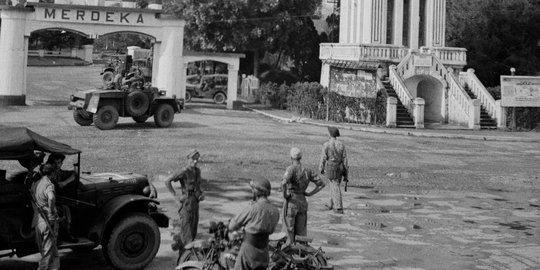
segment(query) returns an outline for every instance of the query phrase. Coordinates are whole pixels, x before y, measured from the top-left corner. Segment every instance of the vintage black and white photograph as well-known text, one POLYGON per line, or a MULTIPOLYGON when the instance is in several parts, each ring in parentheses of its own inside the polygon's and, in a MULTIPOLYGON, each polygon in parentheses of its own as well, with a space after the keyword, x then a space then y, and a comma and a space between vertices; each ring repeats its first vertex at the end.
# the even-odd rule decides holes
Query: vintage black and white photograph
POLYGON ((0 270, 359 270, 540 270, 540 0, 0 0, 0 270))

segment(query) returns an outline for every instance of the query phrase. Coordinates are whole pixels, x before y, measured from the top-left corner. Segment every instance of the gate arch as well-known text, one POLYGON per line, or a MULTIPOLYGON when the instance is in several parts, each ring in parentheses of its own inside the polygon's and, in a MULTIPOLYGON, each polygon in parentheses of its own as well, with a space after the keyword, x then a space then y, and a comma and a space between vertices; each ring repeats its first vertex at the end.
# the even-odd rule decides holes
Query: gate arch
POLYGON ((430 75, 414 75, 405 80, 405 83, 414 98, 421 98, 425 100, 424 115, 424 122, 439 123, 445 122, 446 114, 446 108, 445 85, 437 78, 430 75))
POLYGON ((152 84, 167 92, 168 97, 174 95, 181 97, 181 90, 185 88, 185 77, 183 55, 183 39, 185 20, 163 15, 161 10, 97 6, 67 5, 44 3, 28 2, 26 7, 1 6, 0 17, 2 24, 0 31, 0 82, 0 105, 24 105, 26 100, 26 72, 29 36, 32 32, 48 29, 63 29, 79 33, 90 38, 95 38, 117 32, 135 32, 156 38, 154 45, 152 84))

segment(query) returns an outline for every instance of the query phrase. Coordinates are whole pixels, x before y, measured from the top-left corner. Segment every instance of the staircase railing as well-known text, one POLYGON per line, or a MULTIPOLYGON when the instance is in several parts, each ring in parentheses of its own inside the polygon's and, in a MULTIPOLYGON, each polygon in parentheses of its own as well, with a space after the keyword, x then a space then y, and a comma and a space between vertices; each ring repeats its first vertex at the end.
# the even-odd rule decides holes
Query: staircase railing
POLYGON ((468 95, 452 72, 446 69, 446 68, 437 57, 433 56, 434 66, 435 71, 448 83, 448 110, 449 121, 467 125, 471 128, 479 128, 479 109, 476 102, 468 95), (473 110, 478 110, 477 112, 473 110))
POLYGON ((403 78, 404 73, 412 63, 410 63, 411 55, 409 53, 397 67, 393 65, 389 67, 389 77, 390 83, 393 87, 397 95, 402 103, 409 113, 414 119, 414 98, 407 88, 402 78, 403 78))
POLYGON ((493 97, 487 90, 474 73, 474 69, 468 69, 467 72, 460 72, 459 77, 459 81, 462 86, 468 86, 472 92, 481 103, 491 118, 496 119, 497 117, 497 108, 496 101, 493 97))

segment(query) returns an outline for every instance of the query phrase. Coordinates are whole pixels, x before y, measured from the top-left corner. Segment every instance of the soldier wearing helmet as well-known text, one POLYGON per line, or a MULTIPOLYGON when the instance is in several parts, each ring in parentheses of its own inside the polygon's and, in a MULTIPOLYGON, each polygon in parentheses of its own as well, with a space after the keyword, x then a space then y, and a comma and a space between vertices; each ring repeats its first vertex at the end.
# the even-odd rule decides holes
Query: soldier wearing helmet
POLYGON ((268 249, 269 235, 274 232, 276 226, 279 220, 279 211, 276 207, 272 205, 268 199, 271 191, 271 186, 269 181, 265 179, 257 179, 250 182, 254 201, 250 206, 244 209, 234 218, 229 222, 229 230, 234 231, 244 227, 245 233, 244 239, 237 257, 234 269, 236 270, 267 269, 269 262, 269 251, 268 249))
POLYGON ((320 163, 319 167, 321 174, 325 174, 330 183, 330 190, 331 194, 330 203, 326 206, 330 209, 333 209, 335 213, 343 214, 342 196, 340 187, 342 180, 348 183, 348 161, 345 146, 341 141, 336 138, 340 136, 338 128, 334 127, 328 127, 329 136, 329 140, 323 145, 320 163))
POLYGON ((285 201, 283 208, 283 217, 284 225, 283 229, 286 230, 288 237, 288 243, 293 243, 296 235, 305 236, 307 235, 307 217, 308 203, 305 196, 311 196, 319 192, 325 186, 324 182, 311 169, 303 167, 301 163, 302 154, 299 148, 293 147, 290 151, 291 165, 286 170, 281 183, 282 190, 285 201), (309 183, 313 183, 317 186, 311 191, 306 193, 309 183))
POLYGON ((169 191, 173 196, 179 207, 178 213, 180 218, 174 222, 173 237, 174 242, 172 246, 173 250, 179 250, 179 254, 182 254, 185 245, 193 241, 197 234, 199 215, 199 202, 203 200, 204 196, 201 190, 201 172, 197 165, 199 161, 200 154, 197 150, 193 149, 187 156, 188 163, 187 167, 177 171, 170 175, 165 179, 165 185, 169 191), (172 186, 172 182, 180 182, 181 187, 179 195, 172 186))

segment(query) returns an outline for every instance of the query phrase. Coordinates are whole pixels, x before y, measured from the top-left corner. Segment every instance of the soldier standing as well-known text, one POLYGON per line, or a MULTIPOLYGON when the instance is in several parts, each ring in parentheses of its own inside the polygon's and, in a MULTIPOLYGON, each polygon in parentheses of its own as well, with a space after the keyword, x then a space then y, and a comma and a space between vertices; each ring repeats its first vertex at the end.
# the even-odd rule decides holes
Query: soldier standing
POLYGON ((201 181, 201 172, 197 165, 201 154, 196 150, 192 150, 187 156, 188 162, 188 166, 185 168, 175 172, 167 177, 165 180, 165 184, 170 193, 173 195, 179 207, 179 220, 175 225, 173 230, 173 240, 175 241, 172 246, 173 250, 179 250, 179 255, 181 255, 184 249, 184 246, 194 240, 197 234, 198 223, 199 219, 199 202, 205 199, 200 187, 201 181), (177 194, 175 190, 172 186, 172 182, 178 182, 179 180, 181 187, 181 194, 177 194))
POLYGON ((336 138, 340 136, 339 129, 335 127, 328 127, 330 139, 324 144, 322 149, 320 165, 319 167, 321 174, 325 174, 329 181, 331 194, 330 203, 327 207, 337 213, 343 214, 342 196, 340 187, 341 181, 348 182, 348 163, 347 156, 344 144, 336 138))
POLYGON ((234 231, 244 227, 245 233, 244 239, 235 262, 234 270, 266 270, 269 263, 269 252, 268 247, 269 239, 269 235, 274 232, 276 226, 279 220, 279 211, 276 207, 272 205, 268 199, 271 190, 271 186, 269 181, 265 179, 258 179, 250 182, 254 199, 254 203, 240 212, 237 216, 230 221, 229 226, 229 231, 234 231))
POLYGON ((325 185, 321 179, 308 168, 304 168, 301 163, 302 154, 299 148, 293 147, 290 151, 290 156, 292 164, 286 170, 281 183, 282 187, 283 195, 285 202, 283 206, 283 214, 284 228, 286 231, 288 236, 287 243, 294 243, 296 235, 307 236, 307 216, 308 204, 306 198, 319 192, 325 185), (306 192, 308 186, 310 182, 312 182, 317 186, 310 192, 306 192))
POLYGON ((31 194, 33 202, 34 214, 32 224, 35 229, 36 235, 36 240, 41 254, 41 258, 38 266, 38 270, 55 270, 60 269, 60 261, 56 244, 58 235, 58 216, 56 208, 56 202, 55 187, 50 178, 54 168, 51 164, 46 164, 42 167, 41 172, 43 175, 40 179, 32 183, 31 188, 31 194))

